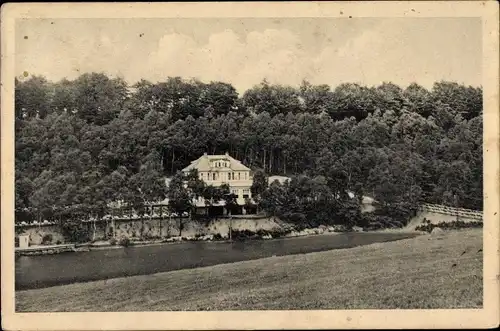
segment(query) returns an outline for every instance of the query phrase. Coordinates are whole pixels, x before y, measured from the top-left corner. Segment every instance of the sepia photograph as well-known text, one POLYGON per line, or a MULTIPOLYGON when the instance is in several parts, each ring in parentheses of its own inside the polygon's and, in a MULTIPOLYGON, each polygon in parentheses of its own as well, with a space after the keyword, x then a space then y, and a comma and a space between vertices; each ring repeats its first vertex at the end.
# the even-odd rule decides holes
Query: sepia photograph
MULTIPOLYGON (((120 313, 115 320, 128 313, 181 312, 184 319, 167 326, 187 329, 192 320, 206 318, 207 327, 257 328, 257 312, 288 312, 261 328, 287 326, 285 316, 332 311, 357 312, 338 325, 329 317, 317 317, 331 328, 367 326, 348 322, 363 319, 364 311, 377 310, 381 317, 394 311, 420 312, 420 324, 432 311, 471 312, 483 325, 498 326, 498 39, 497 2, 455 2, 457 12, 432 11, 432 2, 391 4, 293 3, 255 3, 262 11, 250 9, 250 3, 164 4, 101 4, 102 10, 84 3, 53 8, 28 5, 2 7, 2 55, 2 97, 2 231, 2 301, 10 301, 12 314, 35 320, 33 313, 67 317, 61 313, 120 313), (229 324, 217 324, 222 317, 188 314, 201 312, 236 313, 229 324), (12 288, 12 297, 5 298, 5 274, 12 288), (393 5, 395 12, 383 11, 393 5)), ((81 330, 100 321, 82 314, 81 330)), ((40 322, 29 329, 55 328, 40 322)))

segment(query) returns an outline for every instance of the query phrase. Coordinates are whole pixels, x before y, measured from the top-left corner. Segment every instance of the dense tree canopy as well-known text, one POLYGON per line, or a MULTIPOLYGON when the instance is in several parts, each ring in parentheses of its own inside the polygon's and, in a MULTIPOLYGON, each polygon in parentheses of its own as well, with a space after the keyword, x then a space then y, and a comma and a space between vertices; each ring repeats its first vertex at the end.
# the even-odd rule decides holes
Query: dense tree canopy
MULTIPOLYGON (((316 86, 305 81, 298 87, 273 85, 265 81, 239 96, 232 85, 222 82, 203 83, 174 77, 158 83, 142 81, 129 88, 122 79, 112 79, 101 73, 90 73, 71 81, 50 82, 42 77, 33 77, 24 81, 16 81, 16 207, 18 214, 34 218, 85 215, 99 217, 106 212, 106 203, 119 200, 141 208, 145 201, 157 200, 169 195, 179 201, 178 212, 185 207, 185 194, 177 182, 177 191, 165 192, 162 185, 164 176, 172 176, 203 153, 218 154, 228 153, 253 169, 262 169, 256 174, 260 184, 253 188, 266 210, 277 215, 285 213, 290 217, 323 219, 335 214, 340 219, 354 219, 346 192, 353 192, 359 199, 363 195, 371 195, 385 207, 424 202, 448 204, 482 210, 482 89, 449 82, 437 82, 430 91, 414 83, 404 89, 389 82, 373 87, 345 83, 334 88, 325 85, 316 86), (274 184, 267 190, 261 184, 268 175, 285 175, 295 177, 287 186, 274 184)), ((213 193, 201 192, 199 196, 209 198, 213 193)))

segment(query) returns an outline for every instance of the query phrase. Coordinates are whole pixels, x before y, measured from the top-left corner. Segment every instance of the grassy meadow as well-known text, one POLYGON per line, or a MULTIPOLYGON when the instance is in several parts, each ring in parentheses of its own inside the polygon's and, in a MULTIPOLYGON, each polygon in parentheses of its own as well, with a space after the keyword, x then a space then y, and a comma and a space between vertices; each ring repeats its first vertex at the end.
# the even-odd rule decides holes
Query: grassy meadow
POLYGON ((193 269, 91 282, 16 292, 16 312, 111 311, 225 310, 262 310, 315 309, 398 309, 481 308, 483 295, 482 276, 482 229, 465 230, 445 232, 442 236, 424 235, 415 238, 386 243, 378 243, 360 247, 297 255, 276 257, 193 269))

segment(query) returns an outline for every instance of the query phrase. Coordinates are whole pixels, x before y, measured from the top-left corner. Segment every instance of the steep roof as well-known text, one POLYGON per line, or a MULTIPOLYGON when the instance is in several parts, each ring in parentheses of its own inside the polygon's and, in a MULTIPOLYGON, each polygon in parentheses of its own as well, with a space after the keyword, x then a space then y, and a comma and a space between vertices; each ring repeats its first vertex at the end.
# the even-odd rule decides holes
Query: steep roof
POLYGON ((185 172, 193 169, 197 169, 199 171, 213 171, 222 170, 245 171, 250 171, 251 169, 242 164, 239 160, 237 160, 227 154, 222 155, 209 155, 205 154, 199 158, 191 162, 192 163, 181 171, 185 172), (211 167, 211 162, 216 160, 222 160, 229 161, 229 167, 225 168, 219 168, 211 167))

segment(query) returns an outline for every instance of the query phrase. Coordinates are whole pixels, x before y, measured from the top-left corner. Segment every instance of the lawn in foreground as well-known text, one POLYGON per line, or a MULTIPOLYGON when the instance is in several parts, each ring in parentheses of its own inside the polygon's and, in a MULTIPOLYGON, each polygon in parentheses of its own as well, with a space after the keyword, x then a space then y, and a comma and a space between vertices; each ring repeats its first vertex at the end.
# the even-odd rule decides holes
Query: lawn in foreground
POLYGON ((91 282, 16 292, 16 312, 69 311, 141 311, 183 310, 324 309, 399 309, 438 308, 482 308, 482 278, 482 230, 468 230, 447 232, 441 237, 423 235, 415 238, 386 243, 379 243, 355 248, 269 258, 201 268, 91 282))

